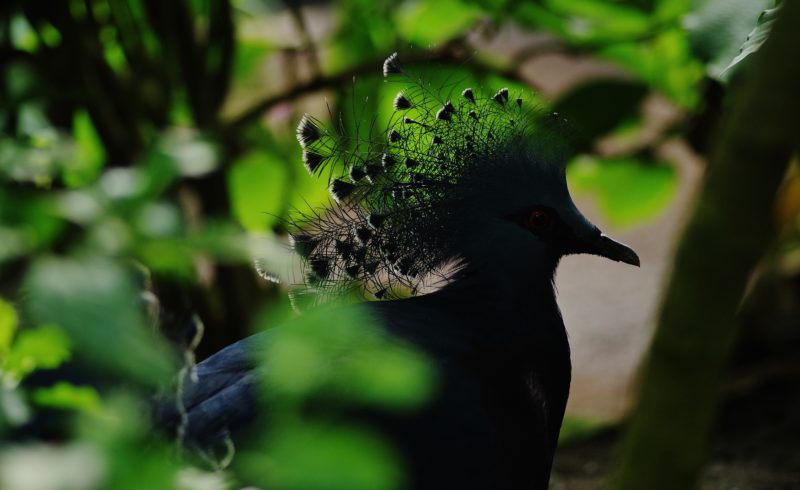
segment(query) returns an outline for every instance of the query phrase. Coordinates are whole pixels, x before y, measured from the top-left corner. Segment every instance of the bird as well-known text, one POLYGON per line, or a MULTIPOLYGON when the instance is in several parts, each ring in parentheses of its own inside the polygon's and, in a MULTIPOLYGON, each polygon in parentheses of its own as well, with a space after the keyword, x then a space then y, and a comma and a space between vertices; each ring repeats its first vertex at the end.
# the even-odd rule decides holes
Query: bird
MULTIPOLYGON (((507 87, 485 96, 471 87, 444 93, 406 69, 395 52, 383 63, 384 80, 402 86, 392 102, 392 117, 384 132, 347 138, 307 114, 296 129, 304 166, 312 175, 328 180, 332 201, 328 208, 300 214, 291 231, 292 247, 304 263, 304 285, 292 297, 298 308, 320 308, 353 291, 366 300, 362 305, 387 336, 419 349, 437 370, 437 389, 425 407, 403 416, 374 416, 371 420, 402 453, 409 475, 409 489, 546 489, 570 388, 571 364, 568 336, 556 298, 554 275, 561 258, 573 254, 592 254, 638 267, 640 261, 634 250, 604 234, 577 209, 567 187, 568 138, 562 137, 568 122, 512 95, 507 87)), ((254 354, 269 338, 262 333, 232 344, 198 364, 181 398, 184 436, 189 441, 207 441, 251 422, 260 411, 255 390, 262 369, 254 354)))

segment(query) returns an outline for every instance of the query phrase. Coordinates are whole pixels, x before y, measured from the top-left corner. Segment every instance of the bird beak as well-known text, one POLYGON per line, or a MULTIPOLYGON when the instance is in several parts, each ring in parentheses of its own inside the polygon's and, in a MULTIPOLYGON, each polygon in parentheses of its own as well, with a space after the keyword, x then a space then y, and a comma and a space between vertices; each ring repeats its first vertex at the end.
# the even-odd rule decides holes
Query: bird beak
POLYGON ((592 253, 616 261, 625 263, 636 266, 640 266, 640 260, 637 254, 629 247, 612 239, 605 234, 601 234, 592 242, 592 253))
POLYGON ((572 253, 586 253, 601 256, 612 260, 640 267, 640 260, 637 254, 628 246, 616 241, 603 233, 582 214, 570 200, 571 206, 564 214, 566 222, 571 229, 574 237, 572 253))

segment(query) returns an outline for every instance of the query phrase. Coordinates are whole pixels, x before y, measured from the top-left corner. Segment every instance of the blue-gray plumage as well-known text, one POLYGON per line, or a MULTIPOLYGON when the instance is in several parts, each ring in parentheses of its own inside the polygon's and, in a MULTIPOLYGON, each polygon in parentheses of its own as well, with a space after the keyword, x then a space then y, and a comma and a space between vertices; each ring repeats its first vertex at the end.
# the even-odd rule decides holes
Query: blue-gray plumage
MULTIPOLYGON (((606 237, 575 208, 566 186, 563 152, 552 138, 553 125, 524 110, 521 98, 510 104, 507 88, 483 100, 466 88, 459 101, 435 100, 428 88, 413 84, 394 99, 394 107, 404 115, 392 123, 381 143, 347 150, 315 122, 306 117, 297 130, 308 170, 316 175, 324 168, 341 168, 342 177, 331 179, 332 196, 345 211, 314 215, 299 222, 304 229, 294 233, 295 249, 307 260, 308 294, 313 302, 354 286, 365 296, 389 300, 368 302, 362 305, 390 337, 412 345, 428 355, 439 372, 439 389, 429 404, 416 413, 366 413, 363 418, 385 433, 401 451, 409 469, 412 488, 545 489, 569 392, 571 366, 567 334, 555 299, 553 276, 561 256, 587 252, 638 266, 639 259, 631 249, 606 237), (436 291, 415 296, 432 277, 447 276, 447 284, 436 291)), ((227 347, 197 366, 198 382, 188 387, 183 401, 188 415, 185 438, 201 445, 255 418, 257 407, 254 386, 262 368, 256 360, 260 343, 269 342, 269 331, 227 347)), ((399 76, 405 73, 395 54, 383 64, 386 76, 399 76)))

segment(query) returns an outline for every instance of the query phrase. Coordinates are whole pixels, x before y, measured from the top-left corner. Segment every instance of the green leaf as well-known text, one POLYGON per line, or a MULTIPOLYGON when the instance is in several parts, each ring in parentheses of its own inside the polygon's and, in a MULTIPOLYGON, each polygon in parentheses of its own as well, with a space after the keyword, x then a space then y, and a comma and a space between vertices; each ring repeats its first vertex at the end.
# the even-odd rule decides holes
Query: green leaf
POLYGON ((31 267, 24 283, 27 294, 26 309, 32 320, 39 323, 51 323, 60 325, 71 339, 78 358, 98 370, 146 383, 157 383, 173 372, 171 359, 161 337, 151 333, 146 326, 139 303, 139 293, 130 274, 121 265, 103 258, 69 259, 44 258, 36 261, 31 267))
POLYGON ((566 36, 568 41, 579 43, 603 43, 628 39, 645 35, 652 29, 650 17, 640 9, 618 3, 614 3, 603 0, 546 0, 545 5, 553 12, 563 19, 563 26, 560 30, 566 36))
POLYGON ((388 490, 400 487, 402 475, 398 460, 392 450, 377 436, 356 428, 340 425, 325 425, 305 422, 285 422, 274 428, 268 439, 262 452, 252 452, 239 455, 238 465, 247 477, 263 484, 263 488, 277 488, 315 490, 342 489, 355 490, 388 490))
POLYGON ((687 12, 689 12, 696 0, 658 0, 653 13, 654 21, 662 23, 668 23, 681 20, 687 12))
POLYGON ((47 247, 56 239, 62 230, 65 223, 53 214, 52 199, 51 195, 40 193, 18 192, 9 188, 7 193, 0 189, 0 220, 9 227, 0 226, 0 258, 22 252, 31 252, 39 247, 47 247))
POLYGON ((637 115, 641 101, 647 93, 647 87, 639 82, 614 79, 600 79, 578 86, 560 98, 551 109, 565 117, 577 131, 577 147, 582 150, 586 149, 598 138, 606 134, 621 123, 637 115))
POLYGON ((33 392, 32 397, 33 402, 40 406, 72 410, 92 414, 99 414, 102 410, 102 402, 98 393, 92 386, 77 386, 70 383, 61 381, 50 387, 37 389, 33 392))
POLYGON ((397 30, 407 41, 424 46, 440 44, 464 32, 476 22, 483 14, 482 10, 476 6, 457 0, 438 0, 436 1, 427 1, 405 2, 397 9, 394 17, 397 30))
POLYGON ((433 389, 434 372, 426 359, 409 349, 393 345, 380 343, 356 351, 345 359, 335 372, 332 380, 334 389, 340 393, 347 393, 352 390, 353 400, 380 406, 387 410, 405 410, 419 406, 428 399, 433 389))
POLYGON ((779 14, 780 6, 763 11, 759 17, 756 26, 748 36, 741 48, 739 53, 719 75, 723 81, 729 81, 734 74, 744 65, 749 56, 758 51, 767 38, 774 22, 777 18, 779 14))
POLYGON ((597 159, 582 155, 572 162, 568 168, 568 180, 571 190, 577 194, 584 193, 591 194, 597 201, 601 213, 611 224, 621 227, 627 227, 639 224, 657 217, 670 203, 675 192, 677 184, 677 177, 674 169, 671 165, 646 163, 632 159, 597 159))
POLYGON ((298 209, 305 210, 318 208, 327 205, 330 201, 330 196, 327 183, 324 179, 309 174, 302 165, 299 151, 293 159, 294 167, 292 170, 294 178, 294 185, 290 191, 289 202, 289 209, 298 209))
MULTIPOLYGON (((244 156, 233 163, 228 173, 228 184, 232 211, 234 216, 245 229, 252 231, 265 231, 270 229, 283 214, 285 209, 285 193, 287 173, 286 168, 287 162, 278 156, 263 149, 259 149, 244 156)), ((300 167, 299 159, 295 164, 300 167)))
POLYGON ((698 87, 704 76, 704 67, 692 54, 686 33, 677 27, 662 31, 652 38, 626 43, 618 43, 599 50, 601 56, 616 62, 635 74, 650 86, 659 90, 683 107, 688 108, 694 107, 698 102, 698 87))
POLYGON ((731 66, 732 61, 742 50, 743 41, 747 45, 751 40, 761 37, 756 33, 747 36, 757 25, 756 21, 763 10, 774 4, 774 0, 702 0, 684 20, 684 25, 688 33, 693 52, 705 63, 709 76, 719 79, 727 67, 731 66))
POLYGON ((30 24, 24 15, 14 15, 11 20, 10 25, 10 37, 12 45, 21 50, 30 53, 35 53, 39 47, 39 39, 34 28, 30 24))
POLYGON ((29 374, 40 369, 55 369, 70 358, 70 341, 64 331, 53 325, 20 331, 2 366, 4 372, 11 376, 14 380, 19 381, 29 374))
POLYGON ((64 181, 70 187, 82 187, 94 181, 100 173, 105 160, 105 150, 90 117, 86 111, 81 111, 76 113, 73 119, 73 134, 77 147, 75 158, 66 163, 63 174, 64 181))
MULTIPOLYGON (((0 298, 0 355, 4 355, 9 349, 18 324, 18 318, 16 312, 12 306, 2 298, 0 298)), ((2 358, 0 358, 0 365, 2 365, 2 358)))
MULTIPOLYGON (((279 396, 300 399, 316 396, 328 396, 338 404, 343 402, 374 405, 401 410, 417 406, 428 398, 433 388, 434 372, 427 360, 411 348, 390 341, 382 336, 371 318, 357 305, 330 311, 311 310, 292 320, 291 327, 269 331, 269 341, 264 348, 264 361, 269 367, 267 374, 268 397, 279 396)), ((266 326, 285 323, 273 315, 263 321, 266 326)))

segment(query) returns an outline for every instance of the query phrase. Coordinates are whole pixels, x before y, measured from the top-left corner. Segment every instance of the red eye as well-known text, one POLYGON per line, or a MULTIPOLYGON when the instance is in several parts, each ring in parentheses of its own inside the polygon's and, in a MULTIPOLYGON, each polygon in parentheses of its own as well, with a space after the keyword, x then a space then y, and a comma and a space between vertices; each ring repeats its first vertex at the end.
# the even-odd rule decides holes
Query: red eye
POLYGON ((541 209, 535 209, 528 214, 526 223, 528 228, 533 231, 541 231, 547 228, 551 223, 551 216, 549 212, 545 210, 541 209))

